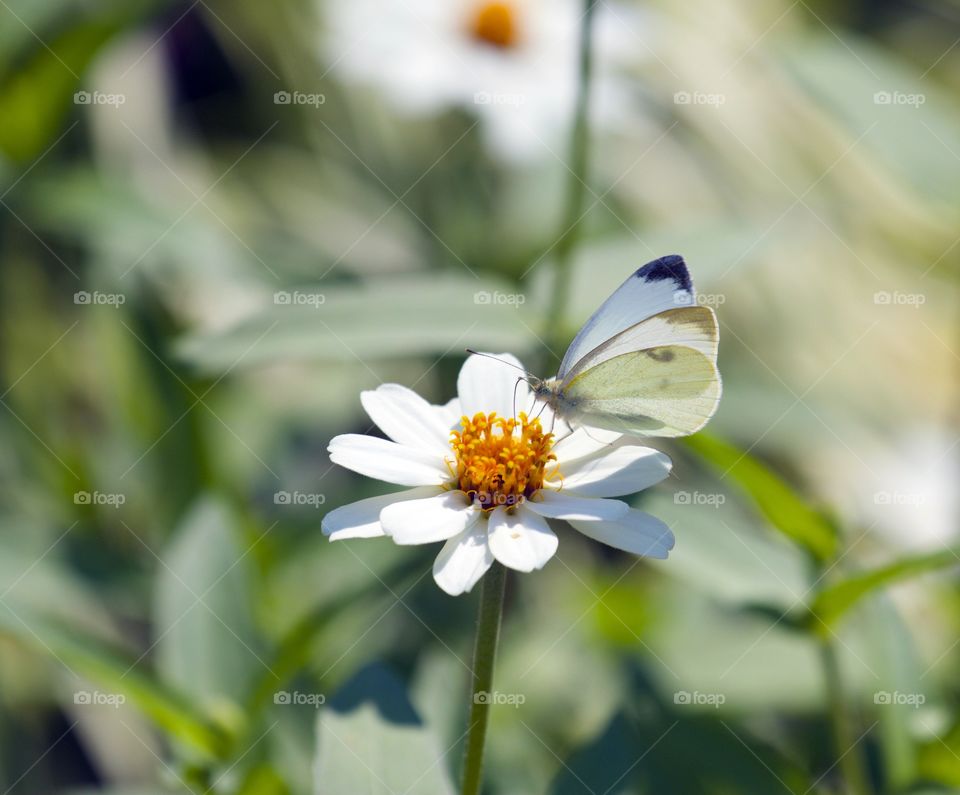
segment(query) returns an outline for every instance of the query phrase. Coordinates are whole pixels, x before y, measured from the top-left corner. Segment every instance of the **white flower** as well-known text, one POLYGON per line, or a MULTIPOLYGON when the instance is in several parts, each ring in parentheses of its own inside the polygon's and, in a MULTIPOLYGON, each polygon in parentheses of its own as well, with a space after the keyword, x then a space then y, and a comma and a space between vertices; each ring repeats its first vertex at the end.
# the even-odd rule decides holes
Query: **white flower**
MULTIPOLYGON (((434 579, 443 590, 454 596, 470 590, 495 560, 524 573, 542 568, 554 554, 559 542, 547 519, 563 519, 589 537, 630 553, 664 559, 674 544, 673 534, 663 522, 614 498, 633 493, 660 482, 670 473, 671 459, 654 449, 629 443, 618 434, 595 429, 558 432, 555 437, 548 432, 554 419, 546 408, 541 419, 514 418, 514 399, 518 408, 533 408, 533 396, 523 381, 518 386, 514 368, 482 356, 469 356, 457 379, 459 396, 444 406, 433 406, 405 387, 391 383, 361 394, 362 406, 390 440, 355 434, 336 436, 329 445, 330 460, 358 473, 410 488, 405 491, 367 499, 331 511, 323 520, 322 531, 332 539, 389 536, 400 545, 445 541, 433 567, 434 579)), ((510 354, 497 354, 497 358, 521 366, 510 354)))
MULTIPOLYGON (((327 30, 324 49, 332 70, 353 81, 380 87, 397 111, 412 116, 430 115, 451 107, 466 108, 481 118, 487 139, 496 151, 515 159, 537 154, 547 158, 572 118, 577 84, 578 40, 584 5, 578 0, 353 0, 327 3, 327 30)), ((629 102, 627 83, 619 77, 627 60, 634 60, 643 47, 630 30, 635 24, 634 13, 607 3, 597 10, 594 43, 595 59, 592 118, 601 122, 619 119, 629 102)))

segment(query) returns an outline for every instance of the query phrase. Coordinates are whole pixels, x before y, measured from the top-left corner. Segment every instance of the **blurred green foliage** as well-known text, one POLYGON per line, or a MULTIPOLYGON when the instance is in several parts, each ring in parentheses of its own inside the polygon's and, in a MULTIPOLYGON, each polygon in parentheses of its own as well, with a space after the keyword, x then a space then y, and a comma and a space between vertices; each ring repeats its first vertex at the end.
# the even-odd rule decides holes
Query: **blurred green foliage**
MULTIPOLYGON (((454 792, 463 740, 474 601, 443 596, 429 575, 434 549, 394 547, 388 540, 327 543, 319 531, 323 511, 379 492, 381 487, 330 465, 325 444, 335 433, 368 431, 358 391, 395 380, 440 403, 452 397, 464 347, 514 352, 543 374, 559 357, 543 345, 567 168, 552 150, 519 162, 491 151, 469 107, 420 117, 397 111, 375 88, 351 82, 321 48, 329 6, 290 0, 272 4, 8 0, 0 4, 0 495, 0 787, 4 792, 249 793, 454 792), (320 107, 275 104, 275 91, 323 92, 320 107), (280 492, 322 495, 321 504, 283 503, 280 492), (114 103, 76 100, 77 91, 125 98, 114 103)), ((626 273, 653 256, 681 251, 720 318, 724 399, 709 432, 669 447, 678 478, 635 500, 673 526, 678 545, 668 562, 636 561, 565 532, 558 556, 539 574, 511 578, 496 685, 525 702, 493 710, 488 770, 490 793, 840 793, 859 762, 871 793, 948 792, 960 786, 957 553, 957 222, 960 217, 959 4, 696 3, 631 5, 643 21, 621 124, 592 131, 593 172, 563 327, 570 336, 626 273), (721 106, 678 103, 676 92, 721 92, 721 106), (831 659, 840 697, 823 680, 831 659)))

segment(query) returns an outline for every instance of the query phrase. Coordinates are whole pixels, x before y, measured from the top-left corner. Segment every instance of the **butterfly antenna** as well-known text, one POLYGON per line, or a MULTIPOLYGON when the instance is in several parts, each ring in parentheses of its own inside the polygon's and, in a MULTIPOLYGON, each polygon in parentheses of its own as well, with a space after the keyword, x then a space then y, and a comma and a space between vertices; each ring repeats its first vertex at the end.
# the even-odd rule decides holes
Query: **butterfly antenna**
POLYGON ((516 364, 486 353, 479 352, 470 348, 465 348, 466 352, 470 354, 484 357, 512 367, 521 371, 524 375, 524 380, 528 381, 533 380, 535 381, 539 379, 528 371, 516 364))

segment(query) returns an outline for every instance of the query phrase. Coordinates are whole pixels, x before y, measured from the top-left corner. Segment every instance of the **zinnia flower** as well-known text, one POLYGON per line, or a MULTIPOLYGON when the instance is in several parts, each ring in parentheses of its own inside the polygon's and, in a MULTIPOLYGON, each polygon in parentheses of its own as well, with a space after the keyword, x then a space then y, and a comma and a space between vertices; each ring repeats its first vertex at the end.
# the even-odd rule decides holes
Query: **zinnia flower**
MULTIPOLYGON (((546 159, 572 115, 576 91, 577 43, 583 15, 583 4, 577 0, 356 0, 326 4, 327 30, 324 46, 331 68, 351 81, 379 87, 397 112, 413 116, 429 115, 453 107, 465 108, 480 117, 486 137, 496 152, 512 159, 525 159, 537 154, 546 159)), ((630 103, 629 83, 621 76, 637 58, 641 46, 631 29, 635 24, 636 12, 607 3, 597 18, 595 37, 596 62, 592 113, 595 124, 619 120, 630 103)))
POLYGON ((534 400, 525 382, 519 382, 508 362, 520 367, 520 361, 508 354, 491 354, 503 362, 476 355, 468 357, 458 377, 458 397, 443 406, 432 405, 408 388, 392 383, 360 394, 364 409, 390 440, 350 433, 333 438, 328 448, 333 462, 364 475, 409 488, 401 492, 365 499, 333 510, 323 519, 322 530, 333 539, 388 536, 399 545, 445 542, 432 568, 437 585, 453 596, 469 591, 495 561, 525 573, 542 568, 557 551, 558 539, 547 520, 564 520, 588 537, 638 555, 664 559, 674 544, 673 534, 662 521, 613 498, 633 493, 658 483, 668 476, 672 464, 666 455, 608 431, 581 428, 571 431, 534 400), (523 410, 514 418, 514 404, 523 410))

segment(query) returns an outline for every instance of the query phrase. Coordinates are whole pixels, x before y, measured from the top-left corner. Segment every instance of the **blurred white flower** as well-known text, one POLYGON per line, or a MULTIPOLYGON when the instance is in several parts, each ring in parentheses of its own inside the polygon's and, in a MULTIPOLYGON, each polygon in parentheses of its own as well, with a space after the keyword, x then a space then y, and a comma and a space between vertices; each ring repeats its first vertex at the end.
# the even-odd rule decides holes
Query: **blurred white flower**
POLYGON ((912 427, 903 436, 896 448, 879 451, 871 455, 870 462, 873 477, 859 489, 859 504, 864 508, 862 520, 867 526, 874 527, 888 539, 902 549, 918 552, 934 551, 955 543, 957 538, 957 520, 960 515, 960 503, 955 486, 960 478, 960 463, 955 440, 947 430, 933 427, 912 427))
MULTIPOLYGON (((514 406, 531 408, 534 398, 524 382, 518 383, 512 367, 481 356, 470 356, 462 367, 458 381, 459 396, 444 406, 433 406, 405 387, 390 383, 360 394, 364 409, 391 440, 352 434, 335 437, 329 445, 331 461, 361 474, 410 488, 406 491, 362 500, 331 511, 323 520, 322 531, 332 539, 389 536, 399 545, 446 541, 433 566, 437 585, 453 596, 470 590, 495 560, 524 573, 542 568, 557 550, 558 540, 547 519, 562 519, 590 538, 635 554, 664 559, 674 544, 673 534, 662 521, 611 497, 634 493, 662 481, 672 466, 668 456, 647 447, 622 442, 620 435, 595 429, 552 434, 542 430, 541 421, 549 428, 554 420, 546 408, 541 419, 530 419, 524 412, 513 420, 514 406)), ((497 358, 521 366, 514 357, 500 353, 497 358)))
MULTIPOLYGON (((348 79, 381 87, 398 111, 412 115, 431 114, 453 106, 467 108, 481 118, 486 138, 494 149, 509 158, 545 157, 560 144, 558 138, 571 122, 576 96, 579 33, 584 9, 581 0, 506 0, 497 3, 480 0, 356 0, 327 3, 327 32, 324 50, 332 69, 348 79)), ((595 64, 591 113, 595 122, 611 121, 622 116, 629 99, 625 83, 619 79, 619 68, 644 49, 631 30, 637 25, 635 13, 604 2, 597 10, 594 33, 595 64)))

